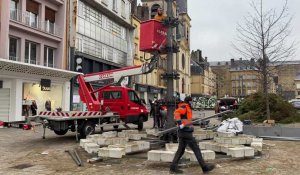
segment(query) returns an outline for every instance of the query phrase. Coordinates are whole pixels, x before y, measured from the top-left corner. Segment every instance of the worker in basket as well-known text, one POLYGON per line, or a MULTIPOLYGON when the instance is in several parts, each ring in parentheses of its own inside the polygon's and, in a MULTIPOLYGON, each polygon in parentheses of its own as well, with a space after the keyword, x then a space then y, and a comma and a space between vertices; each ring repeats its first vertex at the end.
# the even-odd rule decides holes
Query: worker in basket
POLYGON ((183 171, 178 169, 178 163, 184 152, 187 145, 192 149, 197 159, 199 164, 201 167, 203 172, 206 173, 213 170, 215 167, 215 165, 206 163, 205 162, 202 156, 201 151, 199 147, 196 142, 195 138, 193 137, 193 133, 194 129, 192 123, 192 111, 191 107, 192 99, 189 95, 184 100, 184 101, 178 104, 178 108, 175 110, 174 114, 174 118, 176 122, 178 127, 179 127, 178 132, 179 145, 176 153, 172 163, 170 167, 170 173, 172 174, 183 173, 183 171))
POLYGON ((162 8, 158 8, 157 11, 157 13, 154 17, 154 19, 160 22, 162 22, 166 17, 163 13, 163 9, 162 8))

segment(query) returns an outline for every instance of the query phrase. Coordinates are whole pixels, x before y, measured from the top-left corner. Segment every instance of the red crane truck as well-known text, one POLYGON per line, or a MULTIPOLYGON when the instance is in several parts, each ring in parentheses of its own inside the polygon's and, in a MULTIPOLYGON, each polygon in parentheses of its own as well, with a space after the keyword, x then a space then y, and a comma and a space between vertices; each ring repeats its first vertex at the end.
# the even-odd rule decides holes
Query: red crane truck
POLYGON ((143 102, 139 98, 134 90, 120 85, 124 77, 150 73, 155 69, 159 55, 154 55, 149 63, 137 66, 128 67, 96 73, 88 74, 81 74, 76 77, 79 84, 79 93, 81 101, 86 104, 88 111, 81 111, 45 112, 41 112, 35 117, 31 119, 42 123, 44 127, 44 131, 43 138, 45 138, 45 128, 52 130, 58 135, 65 135, 69 130, 76 133, 76 138, 78 141, 78 132, 83 137, 93 133, 95 131, 95 127, 112 126, 116 128, 121 124, 128 128, 127 123, 132 123, 138 125, 139 130, 143 130, 143 122, 148 121, 148 112, 143 102), (112 79, 113 83, 97 89, 95 89, 90 83, 112 79))

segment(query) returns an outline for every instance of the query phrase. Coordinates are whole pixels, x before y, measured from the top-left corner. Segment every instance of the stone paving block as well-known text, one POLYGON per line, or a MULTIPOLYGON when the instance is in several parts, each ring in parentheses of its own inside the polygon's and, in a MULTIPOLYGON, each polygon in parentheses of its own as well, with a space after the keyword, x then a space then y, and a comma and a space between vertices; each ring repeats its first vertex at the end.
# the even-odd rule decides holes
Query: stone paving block
POLYGON ((243 137, 240 137, 239 140, 239 144, 243 144, 241 145, 247 144, 247 139, 243 137))
POLYGON ((262 143, 263 142, 263 138, 254 138, 253 137, 252 142, 261 142, 262 143))
POLYGON ((112 144, 126 144, 128 141, 128 137, 114 137, 116 138, 111 138, 112 142, 112 144))
POLYGON ((234 148, 229 148, 228 151, 227 155, 231 156, 235 158, 241 158, 245 156, 245 152, 243 147, 238 148, 240 147, 236 147, 234 148))
POLYGON ((106 138, 102 137, 104 138, 98 138, 97 140, 97 144, 101 146, 103 146, 112 145, 113 143, 113 139, 111 138, 106 138))
POLYGON ((263 143, 261 142, 252 142, 250 146, 256 150, 254 151, 262 151, 263 143))
POLYGON ((206 142, 199 142, 199 148, 202 150, 206 149, 206 142))
POLYGON ((135 142, 138 146, 139 151, 146 150, 150 149, 150 142, 144 141, 135 141, 134 144, 135 142))
POLYGON ((131 142, 131 143, 126 144, 126 148, 125 148, 127 153, 135 152, 140 151, 139 149, 139 145, 136 143, 131 142))
POLYGON ((208 133, 209 139, 214 139, 212 138, 216 137, 216 133, 212 132, 210 133, 208 133))
POLYGON ((122 132, 129 134, 138 134, 140 132, 137 130, 123 130, 122 132))
POLYGON ((80 139, 80 147, 84 148, 86 143, 93 143, 93 141, 89 139, 80 139))
POLYGON ((160 161, 161 156, 161 152, 163 151, 159 150, 150 150, 152 151, 148 151, 147 156, 149 161, 160 161))
POLYGON ((161 154, 160 160, 163 162, 172 162, 174 158, 175 154, 175 152, 169 151, 163 151, 161 154))
POLYGON ((232 144, 232 139, 230 138, 224 138, 224 144, 232 144))
POLYGON ((169 151, 176 152, 178 148, 178 144, 176 143, 167 143, 166 145, 165 143, 165 147, 167 151, 169 151))
POLYGON ((109 157, 114 158, 123 158, 121 157, 125 155, 125 149, 123 148, 108 148, 109 150, 109 157))
POLYGON ((217 132, 217 135, 220 137, 233 137, 236 135, 234 133, 226 132, 227 133, 223 132, 217 132))
MULTIPOLYGON (((214 160, 215 158, 215 152, 210 150, 201 150, 201 153, 204 160, 214 160)), ((193 162, 197 162, 198 161, 193 151, 185 151, 185 158, 188 159, 193 162)))
POLYGON ((98 149, 98 156, 103 157, 119 158, 123 158, 121 157, 125 155, 125 149, 123 148, 115 148, 109 147, 111 148, 107 147, 103 147, 103 148, 98 149))
POLYGON ((109 157, 109 148, 107 147, 102 147, 104 148, 99 148, 98 151, 98 156, 101 157, 109 157))
POLYGON ((192 136, 194 136, 196 140, 202 140, 207 139, 207 135, 205 134, 195 134, 192 136))
POLYGON ((95 143, 86 143, 85 145, 85 149, 88 153, 92 154, 90 153, 97 153, 98 149, 99 149, 99 145, 95 143))
POLYGON ((232 138, 231 140, 231 144, 236 145, 240 144, 240 138, 236 137, 237 138, 232 138))
POLYGON ((252 143, 252 138, 248 137, 250 138, 246 138, 246 144, 249 145, 252 143))
POLYGON ((215 142, 219 143, 224 144, 224 137, 215 137, 214 140, 215 142))
POLYGON ((214 151, 210 150, 202 150, 201 152, 204 160, 214 160, 216 155, 214 151))
POLYGON ((129 134, 128 137, 129 139, 134 140, 141 140, 141 138, 143 138, 147 137, 147 134, 129 134))
POLYGON ((245 157, 253 157, 254 155, 254 148, 250 147, 244 147, 244 151, 245 157))
POLYGON ((110 138, 117 137, 117 131, 111 131, 107 132, 105 132, 101 135, 106 138, 110 138))
POLYGON ((149 135, 155 135, 158 131, 159 130, 155 128, 153 129, 146 129, 146 133, 149 135))
POLYGON ((211 147, 212 148, 208 150, 212 150, 216 152, 221 152, 221 147, 219 143, 213 143, 211 147))
POLYGON ((129 134, 124 132, 118 132, 117 135, 119 137, 123 137, 121 138, 125 137, 128 137, 129 134))

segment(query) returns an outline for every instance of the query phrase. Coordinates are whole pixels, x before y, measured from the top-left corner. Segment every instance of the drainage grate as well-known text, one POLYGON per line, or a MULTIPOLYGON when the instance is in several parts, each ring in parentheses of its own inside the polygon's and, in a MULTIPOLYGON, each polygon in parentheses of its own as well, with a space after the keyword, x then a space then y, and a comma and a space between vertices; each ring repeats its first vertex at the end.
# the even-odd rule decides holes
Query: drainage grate
POLYGON ((21 164, 17 165, 10 168, 19 169, 23 169, 28 168, 34 166, 30 164, 21 164))

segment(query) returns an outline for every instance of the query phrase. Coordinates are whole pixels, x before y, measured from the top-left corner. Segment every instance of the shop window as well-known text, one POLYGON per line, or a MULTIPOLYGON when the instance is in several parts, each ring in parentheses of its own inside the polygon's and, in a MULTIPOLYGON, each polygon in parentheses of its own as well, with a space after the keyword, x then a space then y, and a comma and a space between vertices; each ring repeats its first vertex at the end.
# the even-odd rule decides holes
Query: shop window
POLYGON ((46 6, 45 11, 45 28, 46 32, 48 32, 54 34, 55 30, 54 32, 55 29, 54 26, 55 28, 55 11, 50 9, 51 8, 47 8, 46 6))
POLYGON ((49 47, 44 47, 44 66, 50 67, 54 67, 54 49, 49 47))
POLYGON ((25 62, 28 63, 33 64, 37 64, 37 44, 27 41, 25 43, 25 62))
POLYGON ((8 38, 10 39, 9 42, 9 59, 12 60, 16 61, 19 60, 18 57, 18 39, 13 37, 8 38))

